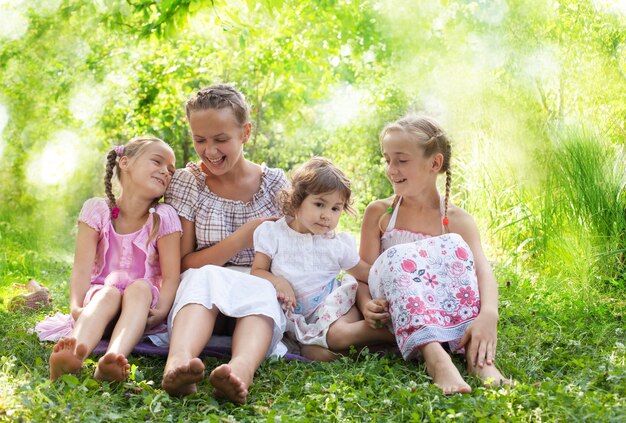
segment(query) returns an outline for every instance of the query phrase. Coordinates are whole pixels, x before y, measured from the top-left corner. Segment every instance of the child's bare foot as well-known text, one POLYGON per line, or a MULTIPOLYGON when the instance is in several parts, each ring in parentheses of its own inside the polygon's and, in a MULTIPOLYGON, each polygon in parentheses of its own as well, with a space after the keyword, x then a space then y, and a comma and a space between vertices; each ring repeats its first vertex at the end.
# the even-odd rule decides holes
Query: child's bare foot
POLYGON ((217 396, 224 397, 232 402, 240 404, 245 403, 248 393, 248 384, 236 375, 232 367, 228 364, 222 364, 214 369, 209 376, 209 380, 214 388, 214 394, 217 396))
POLYGON ((130 365, 124 355, 113 352, 108 352, 98 361, 98 365, 94 373, 94 378, 99 380, 120 382, 126 380, 130 371, 130 365))
POLYGON ((50 379, 54 381, 64 374, 78 372, 82 367, 83 362, 87 354, 87 346, 79 342, 78 346, 75 338, 60 339, 55 346, 49 360, 50 364, 50 379))
POLYGON ((428 374, 432 377, 434 384, 442 390, 445 395, 460 393, 471 393, 471 388, 463 379, 448 353, 443 348, 440 343, 434 342, 425 345, 420 348, 425 360, 428 374))
POLYGON ((336 360, 342 357, 342 355, 331 351, 328 349, 321 346, 315 345, 300 345, 300 351, 303 356, 308 359, 314 361, 328 362, 336 360))
POLYGON ((480 367, 476 367, 472 370, 468 367, 468 372, 479 377, 483 381, 484 385, 489 387, 510 386, 512 381, 506 378, 505 378, 497 368, 493 365, 489 365, 485 364, 482 368, 480 367))
POLYGON ((171 366, 171 370, 166 369, 162 381, 162 388, 171 395, 176 396, 185 396, 197 392, 196 383, 200 382, 204 377, 205 366, 199 358, 194 358, 185 363, 171 366))
POLYGON ((442 390, 445 395, 460 393, 462 394, 471 392, 471 388, 463 379, 458 370, 449 357, 448 360, 440 360, 431 364, 427 363, 427 371, 432 378, 434 384, 442 390))

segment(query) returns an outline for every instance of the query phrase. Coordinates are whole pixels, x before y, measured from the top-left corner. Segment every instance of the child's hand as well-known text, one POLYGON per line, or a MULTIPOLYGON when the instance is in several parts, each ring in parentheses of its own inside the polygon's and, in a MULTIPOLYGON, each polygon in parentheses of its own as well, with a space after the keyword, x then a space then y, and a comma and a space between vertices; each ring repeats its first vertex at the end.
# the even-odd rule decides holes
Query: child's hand
POLYGON ((295 294, 291 285, 286 279, 282 279, 273 284, 277 292, 277 298, 282 304, 285 311, 294 309, 296 304, 295 294))
POLYGON ((77 321, 80 315, 84 309, 84 307, 77 307, 71 309, 71 314, 75 322, 76 321, 77 321))
POLYGON ((492 366, 495 360, 497 340, 497 324, 498 318, 489 314, 481 312, 467 328, 461 339, 457 349, 466 347, 466 354, 467 360, 471 360, 472 364, 481 368, 486 364, 492 366))
POLYGON ((244 224, 237 228, 235 232, 240 238, 244 244, 244 248, 253 248, 253 234, 257 227, 266 221, 275 221, 279 219, 276 217, 265 217, 263 218, 257 218, 251 219, 244 224))
POLYGON ((152 328, 163 322, 167 317, 170 309, 159 308, 158 304, 157 307, 149 310, 148 318, 146 322, 146 329, 152 328))
POLYGON ((388 301, 382 298, 374 299, 367 302, 364 306, 363 313, 364 319, 369 326, 374 329, 378 329, 383 327, 389 322, 390 318, 388 311, 388 301))

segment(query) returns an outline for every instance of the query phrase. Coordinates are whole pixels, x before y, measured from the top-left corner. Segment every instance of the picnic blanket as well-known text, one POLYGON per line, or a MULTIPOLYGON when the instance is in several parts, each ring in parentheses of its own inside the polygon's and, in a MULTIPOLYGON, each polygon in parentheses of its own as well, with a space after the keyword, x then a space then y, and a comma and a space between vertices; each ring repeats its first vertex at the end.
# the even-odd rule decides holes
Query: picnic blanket
MULTIPOLYGON (((227 336, 213 336, 209 344, 205 347, 200 355, 202 357, 206 357, 223 358, 231 355, 231 347, 230 345, 231 337, 227 336)), ((143 339, 134 348, 132 353, 138 355, 145 355, 168 356, 168 346, 157 346, 148 339, 143 339)), ((287 352, 281 356, 288 361, 296 360, 297 361, 309 362, 310 360, 295 353, 287 352)), ((101 340, 92 353, 98 355, 103 355, 106 351, 109 340, 101 340)))

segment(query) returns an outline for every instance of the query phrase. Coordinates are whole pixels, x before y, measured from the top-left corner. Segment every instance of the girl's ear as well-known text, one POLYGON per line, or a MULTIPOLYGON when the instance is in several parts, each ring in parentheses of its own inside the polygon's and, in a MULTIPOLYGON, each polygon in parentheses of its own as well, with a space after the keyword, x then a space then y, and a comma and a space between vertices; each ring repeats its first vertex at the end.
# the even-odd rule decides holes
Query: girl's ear
POLYGON ((127 156, 124 156, 120 158, 118 162, 118 165, 122 171, 127 170, 129 162, 129 160, 127 156))
POLYGON ((251 132, 252 127, 252 123, 248 122, 243 125, 244 134, 243 135, 243 139, 242 143, 245 144, 246 144, 249 139, 251 132))
POLYGON ((432 156, 431 161, 431 170, 435 172, 435 173, 439 173, 441 170, 443 164, 444 158, 442 153, 437 153, 432 156))

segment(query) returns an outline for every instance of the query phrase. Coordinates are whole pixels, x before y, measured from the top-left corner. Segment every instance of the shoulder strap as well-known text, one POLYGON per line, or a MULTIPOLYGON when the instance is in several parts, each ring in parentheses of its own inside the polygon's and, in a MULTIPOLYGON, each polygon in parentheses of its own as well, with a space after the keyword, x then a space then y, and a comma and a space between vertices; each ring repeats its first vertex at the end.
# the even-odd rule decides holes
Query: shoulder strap
POLYGON ((390 231, 395 228, 395 225, 400 205, 402 201, 402 197, 400 197, 397 203, 395 209, 394 207, 393 212, 389 222, 387 226, 386 231, 390 231))
POLYGON ((439 194, 440 206, 440 219, 442 231, 442 235, 446 234, 446 228, 443 223, 444 213, 444 201, 442 196, 440 195, 439 194))

